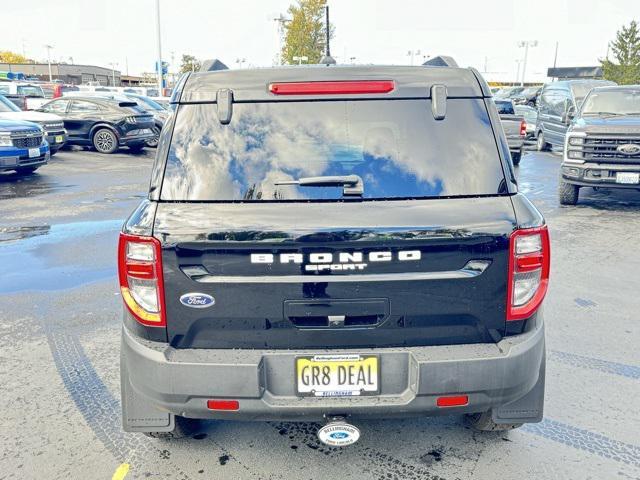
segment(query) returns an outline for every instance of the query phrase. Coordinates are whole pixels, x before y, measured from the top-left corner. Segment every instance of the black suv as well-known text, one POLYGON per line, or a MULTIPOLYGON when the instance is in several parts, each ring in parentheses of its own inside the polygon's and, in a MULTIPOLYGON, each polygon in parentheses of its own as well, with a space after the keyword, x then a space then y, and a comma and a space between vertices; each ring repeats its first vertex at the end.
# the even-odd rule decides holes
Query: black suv
POLYGON ((613 86, 594 88, 585 99, 567 132, 559 188, 559 200, 562 205, 576 205, 581 187, 640 189, 640 86, 613 86))
POLYGON ((133 101, 121 101, 113 99, 90 97, 79 97, 75 96, 60 98, 49 102, 42 106, 39 111, 56 114, 63 118, 64 126, 67 131, 67 145, 77 145, 92 146, 100 153, 108 154, 113 153, 121 146, 125 146, 135 152, 140 151, 144 148, 147 141, 153 140, 155 125, 153 116, 133 101))
POLYGON ((125 223, 119 241, 119 279, 124 305, 121 369, 124 430, 166 437, 182 435, 193 419, 329 421, 319 432, 320 440, 333 446, 354 443, 360 432, 348 420, 410 415, 465 414, 473 427, 482 430, 506 429, 542 419, 545 375, 544 331, 541 305, 547 289, 550 259, 549 235, 542 216, 517 189, 506 139, 488 86, 476 70, 447 67, 301 67, 190 73, 181 79, 172 98, 174 110, 161 134, 148 195, 125 223))

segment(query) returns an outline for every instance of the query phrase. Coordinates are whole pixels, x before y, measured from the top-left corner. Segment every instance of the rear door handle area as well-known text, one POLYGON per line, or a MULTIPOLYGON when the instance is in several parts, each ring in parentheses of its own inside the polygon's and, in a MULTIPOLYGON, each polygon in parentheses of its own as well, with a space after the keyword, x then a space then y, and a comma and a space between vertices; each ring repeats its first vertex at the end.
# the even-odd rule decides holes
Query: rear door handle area
POLYGON ((304 329, 341 328, 373 328, 383 323, 389 315, 389 300, 385 298, 374 298, 372 299, 330 299, 308 300, 285 300, 284 305, 284 317, 292 323, 295 327, 304 329))

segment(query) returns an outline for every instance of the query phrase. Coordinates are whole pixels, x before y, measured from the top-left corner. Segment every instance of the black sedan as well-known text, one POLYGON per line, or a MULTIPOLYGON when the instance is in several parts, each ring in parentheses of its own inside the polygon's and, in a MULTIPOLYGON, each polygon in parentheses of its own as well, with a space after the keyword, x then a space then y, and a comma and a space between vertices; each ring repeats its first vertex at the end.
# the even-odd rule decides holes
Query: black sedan
POLYGON ((65 128, 68 132, 67 144, 76 145, 93 146, 98 152, 107 154, 115 152, 119 146, 126 146, 132 151, 141 151, 145 146, 146 142, 153 138, 155 125, 153 117, 135 102, 93 97, 74 97, 70 98, 60 98, 47 103, 40 108, 42 112, 53 113, 63 118, 65 128))

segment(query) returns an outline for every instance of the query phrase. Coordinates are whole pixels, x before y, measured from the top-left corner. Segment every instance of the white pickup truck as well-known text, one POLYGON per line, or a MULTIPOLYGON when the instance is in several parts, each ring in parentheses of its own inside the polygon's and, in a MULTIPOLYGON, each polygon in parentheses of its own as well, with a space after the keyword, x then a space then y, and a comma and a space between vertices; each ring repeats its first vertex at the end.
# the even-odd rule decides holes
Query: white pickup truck
POLYGON ((26 82, 0 82, 0 94, 18 106, 22 110, 34 110, 39 108, 48 101, 41 86, 40 85, 26 82))

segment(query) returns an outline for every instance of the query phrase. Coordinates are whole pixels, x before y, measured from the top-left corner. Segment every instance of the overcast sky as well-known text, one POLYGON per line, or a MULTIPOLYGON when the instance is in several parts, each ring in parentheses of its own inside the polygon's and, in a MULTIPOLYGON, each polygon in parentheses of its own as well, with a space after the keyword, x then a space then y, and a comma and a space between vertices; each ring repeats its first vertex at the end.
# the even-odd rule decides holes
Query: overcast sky
MULTIPOLYGON (((528 81, 545 80, 547 68, 553 64, 556 42, 559 42, 558 66, 591 66, 607 54, 607 45, 620 27, 633 19, 640 20, 640 0, 507 0, 499 1, 457 0, 329 0, 332 22, 336 28, 331 53, 341 62, 355 56, 355 63, 410 64, 409 50, 420 50, 421 54, 413 59, 417 63, 425 55, 450 54, 463 66, 473 66, 484 72, 489 80, 515 80, 518 59, 522 59, 524 50, 517 45, 520 40, 538 40, 538 46, 530 49, 526 76, 528 81)), ((53 44, 52 57, 56 60, 105 66, 114 61, 123 73, 137 74, 153 70, 157 52, 156 39, 155 0, 30 0, 7 2, 2 9, 2 32, 0 48, 21 52, 36 60, 47 59, 44 44, 53 44)), ((243 65, 270 66, 278 49, 278 38, 275 17, 286 12, 291 0, 161 0, 162 58, 170 62, 173 54, 176 67, 183 52, 201 58, 220 58, 231 67, 236 67, 236 59, 247 59, 243 65)))

